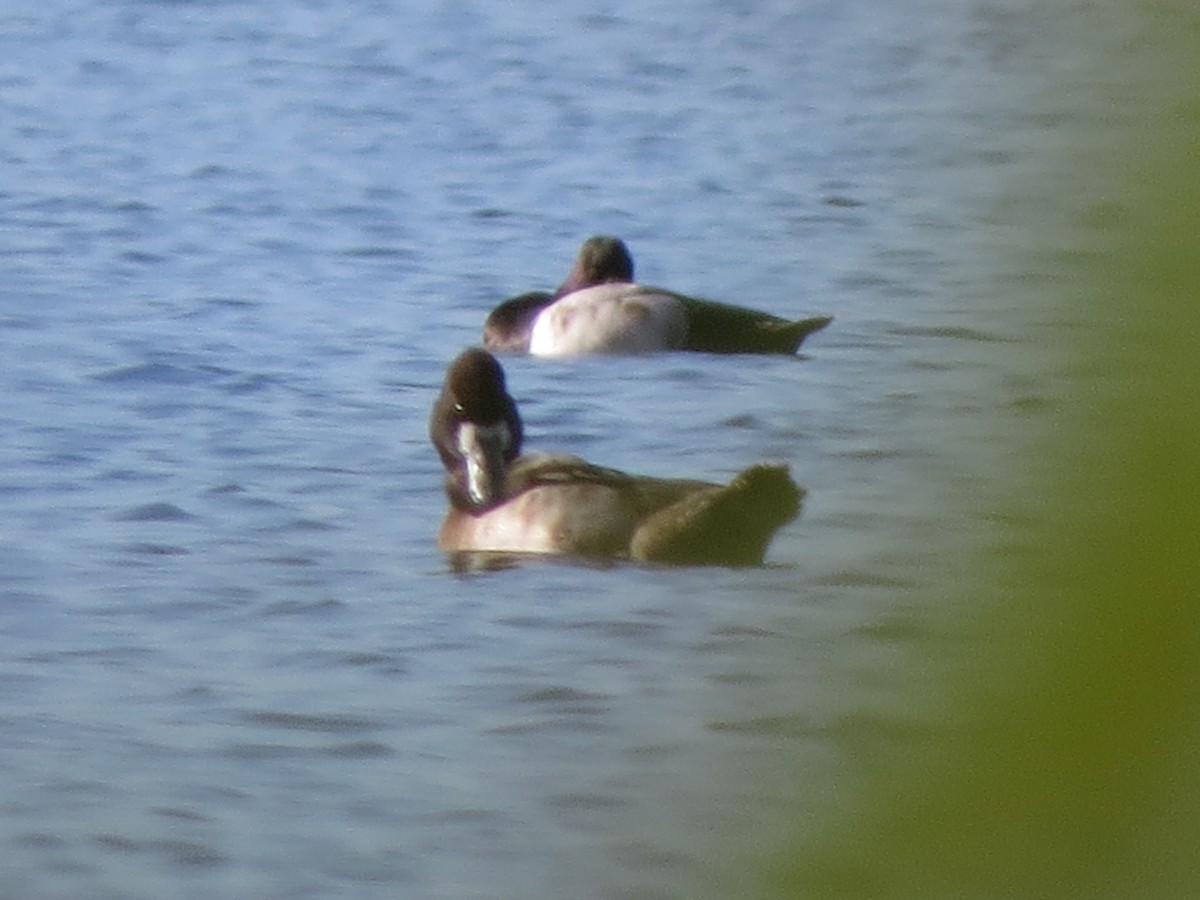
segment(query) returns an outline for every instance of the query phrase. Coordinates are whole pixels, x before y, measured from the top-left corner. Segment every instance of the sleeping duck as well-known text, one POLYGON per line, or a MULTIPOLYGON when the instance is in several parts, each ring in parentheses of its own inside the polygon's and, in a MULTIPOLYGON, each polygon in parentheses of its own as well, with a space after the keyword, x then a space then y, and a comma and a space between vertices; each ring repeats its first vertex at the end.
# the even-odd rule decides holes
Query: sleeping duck
POLYGON ((430 417, 430 435, 445 468, 445 486, 450 506, 439 533, 438 546, 446 552, 542 553, 681 564, 738 566, 760 564, 773 532, 797 516, 804 490, 793 482, 785 465, 759 464, 743 470, 727 486, 702 481, 636 476, 594 465, 567 454, 521 453, 523 429, 515 403, 507 391, 504 372, 492 354, 474 347, 452 361, 430 417))
POLYGON ((490 349, 548 356, 595 354, 634 354, 668 350, 685 350, 722 353, 795 353, 805 337, 831 323, 832 317, 822 316, 793 321, 742 307, 695 298, 634 282, 632 259, 625 244, 615 237, 595 236, 583 242, 569 275, 554 293, 530 292, 504 301, 490 313, 484 325, 483 344, 490 349))

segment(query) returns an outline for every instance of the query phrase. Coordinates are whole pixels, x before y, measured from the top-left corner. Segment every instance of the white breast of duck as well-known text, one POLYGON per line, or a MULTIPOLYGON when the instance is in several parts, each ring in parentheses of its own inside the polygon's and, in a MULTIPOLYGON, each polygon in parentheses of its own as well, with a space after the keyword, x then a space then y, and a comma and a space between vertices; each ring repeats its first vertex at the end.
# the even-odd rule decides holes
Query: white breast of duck
POLYGON ((677 297, 669 293, 632 283, 606 283, 575 291, 559 299, 537 315, 531 331, 529 349, 531 355, 546 356, 589 354, 636 354, 683 348, 686 342, 687 321, 685 308, 677 297))

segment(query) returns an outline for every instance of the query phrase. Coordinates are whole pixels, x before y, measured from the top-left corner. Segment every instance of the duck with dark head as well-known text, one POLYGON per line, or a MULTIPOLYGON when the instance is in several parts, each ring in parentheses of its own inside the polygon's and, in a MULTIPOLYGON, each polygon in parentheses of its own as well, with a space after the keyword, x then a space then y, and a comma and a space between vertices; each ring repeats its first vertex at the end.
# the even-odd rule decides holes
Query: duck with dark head
POLYGON ((629 354, 679 350, 721 353, 795 353, 805 338, 833 321, 826 315, 793 321, 749 308, 696 298, 635 282, 633 260, 624 242, 612 236, 594 236, 582 243, 569 274, 553 293, 534 291, 511 298, 498 305, 486 319, 483 332, 484 347, 494 350, 546 356, 597 354, 629 354))
POLYGON ((446 470, 445 486, 450 506, 439 532, 439 548, 450 553, 537 553, 679 564, 740 566, 760 564, 774 532, 797 516, 804 491, 792 481, 785 465, 757 464, 742 471, 727 485, 694 480, 636 476, 591 464, 571 455, 547 453, 521 454, 523 430, 515 402, 508 393, 503 369, 489 352, 475 348, 463 352, 450 365, 430 419, 430 435, 446 470))

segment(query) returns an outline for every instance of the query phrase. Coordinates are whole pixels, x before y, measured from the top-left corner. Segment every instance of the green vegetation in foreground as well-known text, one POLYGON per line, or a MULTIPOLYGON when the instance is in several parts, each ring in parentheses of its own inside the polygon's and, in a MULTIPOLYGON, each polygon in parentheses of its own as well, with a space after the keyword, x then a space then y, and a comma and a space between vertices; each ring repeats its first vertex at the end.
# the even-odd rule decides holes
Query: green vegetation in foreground
POLYGON ((940 724, 893 773, 860 786, 845 817, 782 863, 760 896, 832 898, 1200 898, 1200 682, 1200 400, 1200 79, 1195 62, 1200 42, 1194 12, 1162 5, 1134 8, 1143 16, 1140 53, 1160 54, 1157 77, 1131 73, 1146 106, 1112 138, 1110 177, 1120 213, 1108 224, 1102 261, 1063 300, 1080 305, 1068 392, 1081 411, 1078 427, 1053 436, 1043 519, 1033 526, 1033 552, 1002 559, 1006 598, 990 624, 999 640, 945 708, 931 711, 940 724))

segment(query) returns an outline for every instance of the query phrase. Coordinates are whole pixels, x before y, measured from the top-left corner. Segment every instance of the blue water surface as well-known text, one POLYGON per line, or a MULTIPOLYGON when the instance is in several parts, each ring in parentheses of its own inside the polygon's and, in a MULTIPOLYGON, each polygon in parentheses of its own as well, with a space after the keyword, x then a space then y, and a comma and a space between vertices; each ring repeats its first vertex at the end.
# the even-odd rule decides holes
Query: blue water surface
POLYGON ((33 898, 679 898, 736 891, 731 846, 772 848, 781 835, 814 827, 842 772, 881 761, 917 720, 896 701, 888 665, 920 651, 922 593, 1005 514, 989 480, 1025 434, 1055 412, 1055 384, 1022 354, 1054 317, 1023 305, 1031 287, 1058 277, 1058 247, 1016 267, 1004 255, 1035 198, 999 204, 1064 128, 1087 126, 1029 89, 1046 72, 1070 79, 1056 36, 1076 25, 1026 7, 938 2, 628 2, 163 2, 48 0, 0 12, 0 504, 0 843, 6 896, 33 898), (722 480, 759 459, 784 460, 810 492, 802 518, 779 533, 761 570, 690 570, 535 561, 499 572, 456 573, 433 543, 445 503, 425 421, 448 359, 477 340, 484 313, 501 298, 561 281, 579 241, 597 232, 626 238, 644 281, 790 316, 835 315, 798 358, 663 356, 621 360, 505 361, 533 449, 561 450, 634 472, 722 480))

